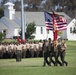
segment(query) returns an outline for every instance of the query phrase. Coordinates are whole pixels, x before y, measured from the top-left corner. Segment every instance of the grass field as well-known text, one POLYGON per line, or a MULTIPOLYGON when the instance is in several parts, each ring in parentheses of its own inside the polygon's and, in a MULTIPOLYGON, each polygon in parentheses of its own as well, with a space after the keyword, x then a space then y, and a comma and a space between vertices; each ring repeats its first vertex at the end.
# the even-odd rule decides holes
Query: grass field
POLYGON ((68 61, 68 66, 62 66, 64 67, 58 66, 56 67, 52 65, 51 67, 49 66, 42 67, 44 66, 42 66, 43 64, 43 58, 26 58, 21 60, 23 61, 19 62, 15 62, 17 61, 14 59, 0 59, 0 75, 76 75, 76 41, 70 41, 68 42, 67 40, 67 48, 66 59, 64 59, 68 61))

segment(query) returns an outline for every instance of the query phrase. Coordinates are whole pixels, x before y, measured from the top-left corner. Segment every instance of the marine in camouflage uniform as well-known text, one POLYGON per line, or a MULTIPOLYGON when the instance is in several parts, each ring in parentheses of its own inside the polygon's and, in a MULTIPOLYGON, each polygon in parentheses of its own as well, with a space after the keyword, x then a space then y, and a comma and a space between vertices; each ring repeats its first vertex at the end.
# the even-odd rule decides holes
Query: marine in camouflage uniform
POLYGON ((3 56, 3 46, 1 42, 0 44, 0 58, 4 57, 3 56))
POLYGON ((14 44, 12 42, 10 45, 10 58, 13 58, 14 56, 14 44))
POLYGON ((39 42, 39 57, 42 57, 43 55, 42 51, 42 47, 43 43, 41 39, 39 42))
POLYGON ((65 63, 66 67, 68 64, 69 63, 65 61, 66 49, 66 45, 65 40, 62 40, 61 45, 61 57, 62 65, 63 67, 65 63))
POLYGON ((58 42, 57 49, 58 50, 57 53, 56 61, 58 65, 59 64, 61 66, 62 66, 62 62, 60 61, 59 60, 59 56, 61 59, 61 44, 62 43, 58 42))
POLYGON ((50 64, 48 60, 49 54, 48 48, 48 44, 47 40, 46 41, 45 39, 42 47, 44 60, 43 66, 45 66, 47 62, 47 65, 51 66, 50 65, 50 64))
POLYGON ((17 47, 16 54, 16 61, 21 61, 22 55, 22 45, 21 44, 17 44, 16 49, 17 47))
POLYGON ((49 38, 48 41, 48 47, 49 53, 50 57, 49 55, 50 61, 50 66, 52 62, 55 66, 55 60, 54 62, 53 57, 55 57, 54 47, 54 43, 51 42, 51 38, 49 38))
POLYGON ((26 56, 26 44, 24 42, 22 45, 22 58, 25 58, 26 56))
POLYGON ((34 45, 36 45, 32 42, 31 41, 30 46, 31 57, 34 57, 34 45))

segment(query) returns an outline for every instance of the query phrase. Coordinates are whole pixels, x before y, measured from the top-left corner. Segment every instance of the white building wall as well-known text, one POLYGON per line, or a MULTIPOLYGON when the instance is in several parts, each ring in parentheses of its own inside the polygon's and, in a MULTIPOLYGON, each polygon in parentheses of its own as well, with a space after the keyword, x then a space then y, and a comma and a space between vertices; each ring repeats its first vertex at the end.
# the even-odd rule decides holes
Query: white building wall
POLYGON ((49 31, 48 38, 51 38, 53 41, 53 31, 49 31))
POLYGON ((67 32, 67 36, 68 40, 76 40, 76 34, 70 33, 70 29, 72 26, 72 31, 74 27, 74 23, 76 20, 74 18, 68 25, 67 32))
POLYGON ((67 39, 67 30, 63 30, 61 36, 62 39, 67 39))
POLYGON ((14 36, 20 36, 19 33, 19 29, 14 29, 14 36))
POLYGON ((39 26, 37 27, 36 28, 36 33, 34 34, 35 36, 35 40, 42 39, 43 39, 43 34, 41 34, 41 31, 39 26))
POLYGON ((40 40, 42 40, 50 38, 53 39, 53 32, 51 31, 49 31, 49 34, 47 33, 46 28, 45 26, 41 26, 37 26, 36 29, 36 33, 32 34, 36 37, 33 39, 38 40, 42 39, 40 40), (42 30, 43 33, 41 35, 41 27, 42 27, 43 31, 42 30))
POLYGON ((11 10, 9 12, 9 17, 7 17, 11 20, 12 20, 14 16, 14 12, 15 11, 11 10))
POLYGON ((5 5, 4 3, 5 8, 4 12, 4 16, 10 18, 8 19, 12 20, 15 13, 15 9, 13 8, 14 6, 14 4, 9 2, 8 1, 5 5))
POLYGON ((6 38, 13 38, 14 33, 14 29, 12 28, 8 28, 10 29, 6 30, 6 35, 7 33, 6 38))

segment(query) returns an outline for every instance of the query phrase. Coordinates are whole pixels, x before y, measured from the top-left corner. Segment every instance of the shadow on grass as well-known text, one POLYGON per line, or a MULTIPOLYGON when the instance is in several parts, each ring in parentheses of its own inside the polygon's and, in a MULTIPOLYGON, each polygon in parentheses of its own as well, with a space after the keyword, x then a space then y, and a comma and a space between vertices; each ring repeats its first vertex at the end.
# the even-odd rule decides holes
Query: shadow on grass
POLYGON ((40 65, 24 65, 26 66, 21 66, 24 67, 44 67, 40 65))
POLYGON ((10 60, 9 62, 13 64, 15 64, 15 66, 20 67, 43 67, 43 65, 42 65, 30 64, 31 65, 27 64, 29 65, 25 64, 22 64, 22 61, 10 60))

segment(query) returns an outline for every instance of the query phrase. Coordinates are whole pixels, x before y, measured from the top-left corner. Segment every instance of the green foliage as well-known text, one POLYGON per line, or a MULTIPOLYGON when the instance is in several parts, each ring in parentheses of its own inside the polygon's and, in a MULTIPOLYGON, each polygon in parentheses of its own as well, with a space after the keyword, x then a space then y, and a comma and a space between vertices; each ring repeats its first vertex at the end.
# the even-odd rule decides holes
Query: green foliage
POLYGON ((36 29, 35 25, 36 26, 35 22, 34 22, 27 24, 26 33, 26 39, 33 39, 35 37, 32 35, 35 31, 36 29))
POLYGON ((60 36, 62 33, 62 31, 58 31, 57 34, 60 36))
MULTIPOLYGON (((36 26, 35 22, 31 22, 31 23, 25 25, 27 26, 25 34, 25 38, 28 39, 32 39, 36 37, 32 35, 35 31, 36 29, 35 25, 36 26)), ((22 36, 22 32, 20 30, 19 34, 22 36)))
POLYGON ((7 42, 8 43, 12 43, 10 42, 16 43, 17 41, 18 40, 10 39, 5 39, 0 42, 4 43, 7 42))
POLYGON ((1 33, 0 31, 0 41, 2 41, 3 35, 2 31, 1 33))
POLYGON ((0 17, 1 19, 3 15, 4 17, 4 8, 0 8, 0 17))

